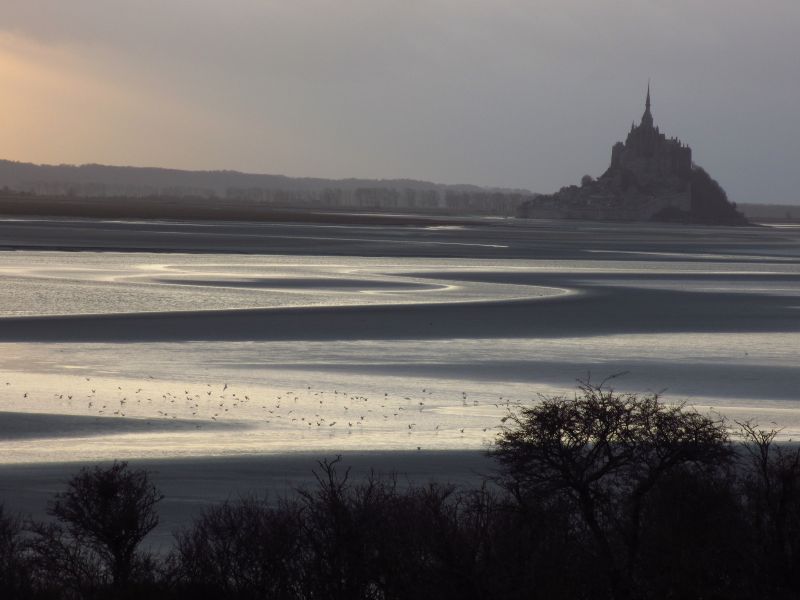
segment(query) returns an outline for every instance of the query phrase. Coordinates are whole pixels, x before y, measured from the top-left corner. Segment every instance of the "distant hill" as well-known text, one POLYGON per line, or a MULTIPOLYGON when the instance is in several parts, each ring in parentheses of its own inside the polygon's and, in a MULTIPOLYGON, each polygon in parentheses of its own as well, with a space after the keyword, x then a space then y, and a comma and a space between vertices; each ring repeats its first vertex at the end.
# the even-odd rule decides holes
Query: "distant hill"
POLYGON ((173 197, 190 196, 206 198, 240 196, 243 190, 282 190, 290 192, 311 192, 329 189, 346 190, 366 189, 429 190, 460 192, 491 192, 531 194, 527 190, 487 188, 471 185, 450 185, 410 179, 355 179, 296 178, 280 175, 252 174, 226 170, 216 171, 193 171, 173 169, 102 165, 98 164, 72 165, 41 165, 0 159, 0 187, 42 195, 69 195, 85 197, 103 197, 124 196, 128 197, 165 196, 173 197))
POLYGON ((222 209, 233 218, 255 218, 273 214, 272 209, 293 210, 372 211, 441 214, 512 216, 521 204, 534 196, 530 191, 496 188, 483 188, 472 185, 449 185, 409 179, 354 179, 293 178, 280 175, 250 174, 233 171, 188 171, 172 169, 86 165, 42 165, 0 160, 0 212, 7 214, 82 214, 88 216, 133 216, 199 218, 207 213, 219 216, 222 209))

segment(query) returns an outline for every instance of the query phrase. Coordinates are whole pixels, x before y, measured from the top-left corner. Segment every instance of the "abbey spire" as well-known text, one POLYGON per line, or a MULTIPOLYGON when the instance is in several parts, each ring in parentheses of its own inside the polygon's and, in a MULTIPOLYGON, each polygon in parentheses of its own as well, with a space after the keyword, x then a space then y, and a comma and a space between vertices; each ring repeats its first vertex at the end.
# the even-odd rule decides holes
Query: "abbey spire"
POLYGON ((645 111, 642 118, 641 124, 649 128, 653 127, 653 118, 651 112, 650 84, 648 79, 646 100, 645 107, 645 111))

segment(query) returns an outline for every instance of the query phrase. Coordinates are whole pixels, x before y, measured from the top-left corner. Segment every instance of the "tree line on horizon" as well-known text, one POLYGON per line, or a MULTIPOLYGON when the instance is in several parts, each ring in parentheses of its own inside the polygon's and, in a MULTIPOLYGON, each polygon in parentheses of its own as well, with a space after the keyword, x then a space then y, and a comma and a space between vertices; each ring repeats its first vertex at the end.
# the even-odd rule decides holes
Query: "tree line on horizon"
POLYGON ((800 447, 775 442, 777 433, 743 421, 733 431, 728 424, 682 406, 666 405, 656 396, 640 397, 585 383, 573 397, 554 397, 508 412, 491 452, 497 466, 495 475, 474 488, 458 488, 449 484, 401 485, 396 476, 374 474, 355 480, 339 458, 319 461, 314 484, 280 499, 245 497, 209 506, 187 527, 176 533, 170 552, 151 554, 141 544, 158 523, 157 506, 163 497, 147 473, 122 462, 80 470, 50 502, 48 522, 35 521, 0 510, 0 599, 194 598, 199 599, 603 599, 624 600, 797 598, 800 594, 800 447))

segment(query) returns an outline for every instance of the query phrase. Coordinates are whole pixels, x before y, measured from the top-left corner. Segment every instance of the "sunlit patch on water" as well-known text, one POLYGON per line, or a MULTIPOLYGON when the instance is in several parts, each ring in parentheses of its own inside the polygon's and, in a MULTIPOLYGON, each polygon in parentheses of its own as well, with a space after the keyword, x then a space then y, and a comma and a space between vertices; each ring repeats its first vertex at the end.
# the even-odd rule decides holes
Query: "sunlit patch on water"
POLYGON ((730 421, 752 419, 767 427, 781 428, 781 440, 800 436, 800 374, 796 368, 797 334, 718 334, 611 335, 588 338, 528 339, 366 340, 327 342, 217 342, 109 344, 0 344, 0 411, 92 418, 91 435, 67 435, 67 424, 35 439, 17 437, 0 441, 0 462, 38 462, 119 458, 224 455, 302 451, 476 449, 488 448, 506 411, 549 395, 572 395, 578 380, 598 382, 613 374, 628 372, 607 382, 620 391, 662 394, 664 401, 692 405, 703 411, 724 416, 730 421), (119 420, 136 421, 135 426, 121 427, 119 420))
MULTIPOLYGON (((67 315, 302 307, 474 302, 490 302, 540 298, 564 294, 567 290, 546 286, 488 283, 437 279, 437 274, 463 265, 464 261, 423 259, 392 259, 301 257, 262 257, 211 255, 169 255, 170 263, 158 254, 31 252, 0 252, 0 281, 6 293, 0 296, 0 316, 67 315), (415 276, 403 272, 417 267, 425 272, 415 276)), ((498 268, 492 261, 467 261, 471 265, 498 268)))
MULTIPOLYGON (((800 370, 796 369, 800 334, 776 331, 628 334, 534 338, 470 338, 456 327, 442 339, 371 339, 367 340, 137 343, 0 343, 0 419, 8 417, 0 429, 0 463, 276 453, 299 451, 477 449, 488 448, 506 411, 548 395, 572 393, 578 380, 596 382, 623 372, 608 384, 633 393, 662 393, 664 401, 689 404, 732 420, 754 419, 766 427, 781 428, 781 440, 800 436, 800 370)), ((572 288, 521 284, 507 274, 539 275, 569 273, 577 283, 598 275, 605 286, 796 296, 796 262, 736 262, 736 255, 696 253, 692 261, 500 260, 97 253, 0 252, 0 316, 25 315, 191 311, 229 309, 472 302, 481 303, 553 297, 575 292, 572 288), (700 274, 732 277, 731 281, 704 281, 700 274), (743 274, 754 276, 749 284, 732 279, 743 274), (470 281, 488 274, 498 281, 470 281), (704 263, 708 257, 729 262, 704 263)))

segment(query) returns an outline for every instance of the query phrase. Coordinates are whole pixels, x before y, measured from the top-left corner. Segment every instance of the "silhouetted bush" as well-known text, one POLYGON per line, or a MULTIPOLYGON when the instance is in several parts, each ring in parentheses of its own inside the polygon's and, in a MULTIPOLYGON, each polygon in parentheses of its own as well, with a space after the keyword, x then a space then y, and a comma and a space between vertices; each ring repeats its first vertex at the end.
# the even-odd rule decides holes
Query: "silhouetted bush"
POLYGON ((3 504, 0 504, 0 597, 5 599, 26 598, 30 597, 32 593, 32 582, 30 568, 25 555, 25 541, 23 537, 23 523, 19 517, 7 514, 3 504))
POLYGON ((130 469, 126 462, 116 462, 108 467, 84 468, 67 482, 67 490, 57 494, 47 511, 56 521, 48 523, 32 523, 29 528, 33 535, 29 546, 42 588, 53 587, 64 597, 136 597, 141 590, 152 584, 155 576, 153 563, 149 554, 138 550, 142 540, 159 523, 155 507, 163 497, 152 483, 146 471, 130 469))
POLYGON ((759 597, 752 585, 757 574, 751 570, 749 546, 743 542, 747 537, 747 527, 741 511, 733 470, 684 464, 665 475, 653 489, 643 508, 639 559, 632 576, 632 585, 640 598, 664 600, 675 598, 753 598, 759 597))
POLYGON ((304 559, 301 532, 303 522, 298 503, 285 501, 273 509, 265 501, 253 498, 246 498, 235 502, 229 501, 209 508, 196 520, 194 526, 176 535, 176 551, 173 557, 176 578, 186 596, 191 598, 284 599, 302 598, 301 588, 304 580, 304 559))
POLYGON ((537 500, 545 499, 571 506, 577 530, 594 548, 596 559, 605 571, 606 584, 614 597, 629 597, 640 557, 643 512, 649 496, 664 477, 685 464, 724 464, 731 456, 725 425, 680 406, 665 405, 655 396, 640 397, 618 393, 600 386, 583 384, 574 398, 554 397, 510 413, 492 454, 500 463, 502 475, 500 483, 521 499, 531 496, 537 500))
POLYGON ((780 598, 784 589, 794 592, 783 597, 800 597, 800 448, 795 444, 787 446, 775 443, 777 431, 760 429, 751 422, 738 423, 740 430, 744 452, 744 468, 741 476, 743 492, 744 513, 749 517, 752 534, 748 547, 758 559, 756 568, 766 575, 771 598, 780 598))
POLYGON ((307 597, 342 598, 477 598, 473 553, 474 541, 468 538, 464 520, 465 506, 453 487, 434 484, 400 490, 393 477, 381 478, 372 474, 356 485, 349 480, 349 470, 339 471, 340 458, 333 461, 322 461, 316 477, 317 485, 312 489, 300 490, 300 497, 303 508, 308 564, 306 569, 307 597))

